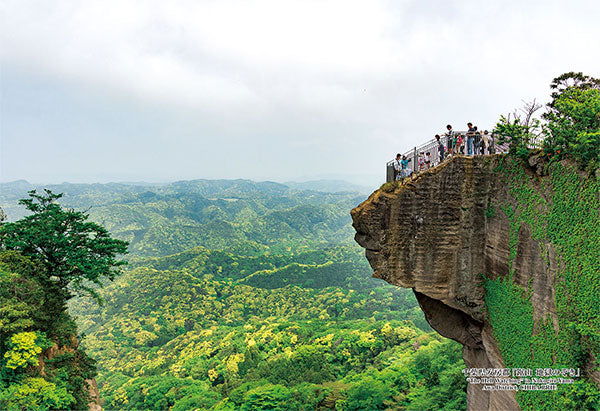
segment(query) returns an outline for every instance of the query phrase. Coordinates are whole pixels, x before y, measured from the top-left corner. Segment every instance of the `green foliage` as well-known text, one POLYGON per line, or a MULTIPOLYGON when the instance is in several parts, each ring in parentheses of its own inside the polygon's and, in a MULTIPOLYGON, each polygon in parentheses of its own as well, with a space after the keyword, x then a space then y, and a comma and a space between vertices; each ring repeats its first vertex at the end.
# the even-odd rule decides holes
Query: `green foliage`
POLYGON ((28 258, 16 252, 5 251, 0 253, 0 352, 5 349, 10 335, 29 330, 36 322, 40 322, 40 317, 45 317, 41 311, 44 295, 43 291, 34 275, 36 268, 35 264, 28 258))
MULTIPOLYGON (((450 395, 464 400, 464 380, 460 371, 463 367, 459 343, 445 342, 443 346, 454 355, 444 356, 441 349, 431 350, 425 349, 440 339, 437 335, 424 333, 405 323, 372 323, 365 321, 316 323, 312 321, 268 322, 263 321, 236 327, 215 326, 185 333, 157 350, 139 350, 127 351, 118 364, 128 363, 126 367, 119 367, 128 374, 122 378, 105 371, 106 379, 99 379, 109 407, 130 409, 178 407, 181 400, 166 402, 161 395, 149 395, 155 391, 161 393, 172 391, 171 387, 176 386, 180 389, 201 383, 210 388, 215 403, 224 395, 236 408, 263 403, 288 409, 314 409, 316 404, 333 404, 347 397, 345 389, 348 385, 331 388, 332 383, 351 374, 353 383, 381 368, 378 385, 382 387, 402 387, 406 394, 418 386, 418 381, 424 380, 432 390, 449 380, 432 378, 431 367, 420 363, 418 369, 410 360, 414 354, 429 358, 428 364, 435 362, 435 373, 457 372, 462 384, 445 387, 444 397, 450 395), (413 345, 418 340, 423 347, 415 352, 413 345), (172 381, 161 389, 163 381, 172 381)), ((208 397, 207 392, 198 397, 186 396, 185 401, 192 403, 208 397)), ((387 404, 396 404, 402 396, 396 398, 387 396, 387 404)), ((230 402, 221 400, 215 409, 223 408, 230 402)), ((115 362, 110 368, 120 366, 115 362)))
POLYGON ((533 333, 533 309, 526 295, 526 291, 514 283, 511 276, 504 278, 500 278, 492 280, 488 279, 485 284, 486 294, 486 306, 498 345, 502 353, 505 364, 517 367, 525 367, 530 364, 531 352, 531 337, 533 333))
POLYGON ((585 88, 569 87, 556 96, 551 110, 546 117, 549 123, 550 138, 546 139, 544 146, 545 151, 548 155, 559 159, 571 154, 581 166, 592 171, 600 166, 600 88, 585 88))
POLYGON ((485 214, 487 218, 491 218, 495 217, 496 213, 495 208, 493 204, 489 204, 485 211, 485 214))
MULTIPOLYGON (((412 293, 374 279, 362 251, 353 241, 348 209, 363 199, 354 194, 279 191, 278 185, 246 190, 246 185, 228 186, 229 182, 185 182, 135 193, 135 188, 69 186, 79 194, 66 195, 63 201, 73 206, 90 207, 92 218, 109 226, 112 232, 131 242, 130 264, 123 275, 97 293, 107 304, 98 307, 89 297, 70 300, 70 312, 77 316, 80 329, 86 333, 85 347, 98 362, 98 384, 107 409, 212 409, 219 410, 256 409, 317 410, 358 406, 366 389, 385 394, 384 407, 409 407, 412 403, 441 408, 447 403, 457 403, 455 410, 465 408, 465 388, 460 345, 432 333, 412 293), (424 390, 436 393, 433 399, 425 397, 424 390), (412 362, 417 356, 428 360, 412 362)), ((85 358, 65 355, 47 366, 59 370, 69 370, 69 364, 85 366, 85 358)), ((82 373, 55 373, 47 379, 64 385, 71 381, 81 381, 82 373)))
POLYGON ((600 79, 585 75, 581 72, 567 72, 553 79, 550 85, 551 90, 553 90, 551 94, 552 100, 551 102, 547 104, 548 108, 548 112, 543 115, 545 119, 550 113, 554 112, 556 101, 562 94, 566 90, 570 88, 575 88, 581 90, 586 90, 594 88, 599 89, 600 87, 600 79))
MULTIPOLYGON (((51 289, 57 294, 56 298, 66 300, 71 296, 69 290, 95 295, 95 291, 85 282, 101 285, 102 278, 113 279, 119 272, 117 268, 125 263, 116 259, 117 254, 124 254, 127 250, 127 243, 113 239, 105 228, 93 222, 87 221, 88 217, 85 213, 72 210, 65 210, 55 201, 63 196, 45 189, 45 195, 38 195, 34 190, 29 193, 30 198, 19 201, 31 214, 14 223, 4 223, 0 230, 0 249, 17 251, 38 262, 45 270, 38 272, 40 283, 46 288, 51 289)), ((59 314, 63 307, 45 306, 45 310, 50 308, 53 314, 59 314)))
POLYGON ((0 387, 6 387, 2 391, 7 393, 0 404, 0 408, 21 409, 35 409, 60 408, 57 404, 70 404, 76 408, 85 407, 88 401, 87 386, 85 380, 94 376, 95 370, 93 362, 81 349, 72 347, 72 339, 77 333, 76 326, 67 313, 62 313, 60 317, 49 321, 48 314, 42 308, 48 292, 37 281, 38 266, 28 258, 15 251, 2 251, 0 255, 0 340, 0 387), (42 360, 45 373, 42 379, 38 366, 42 353, 53 345, 56 350, 60 345, 65 353, 42 360), (49 329, 48 324, 55 324, 49 329))
POLYGON ((148 409, 155 410, 164 410, 169 409, 182 411, 192 409, 208 409, 217 403, 220 398, 219 394, 210 390, 210 386, 206 383, 189 378, 185 379, 168 376, 151 376, 129 381, 119 387, 113 400, 111 406, 119 409, 128 410, 148 409))
POLYGON ((126 243, 112 239, 106 230, 95 223, 87 222, 85 213, 62 209, 55 201, 61 197, 48 190, 42 196, 30 191, 30 198, 20 201, 32 214, 12 223, 0 222, 0 389, 0 409, 85 409, 89 401, 87 380, 94 377, 96 370, 93 362, 78 345, 76 324, 66 311, 66 303, 72 292, 88 291, 95 295, 85 282, 101 285, 102 278, 113 279, 122 263, 115 259, 116 253, 126 251, 126 243))
POLYGON ((343 410, 376 410, 385 409, 385 403, 388 398, 387 387, 371 376, 366 376, 350 387, 346 392, 347 398, 344 404, 343 410))
POLYGON ((600 392, 595 384, 584 380, 578 380, 567 387, 563 395, 558 399, 558 403, 556 405, 556 409, 565 410, 596 410, 600 409, 600 392))
POLYGON ((537 141, 543 130, 541 120, 531 117, 535 108, 535 103, 531 103, 534 105, 529 106, 524 110, 527 115, 523 117, 517 114, 506 116, 502 116, 493 130, 493 134, 498 136, 498 143, 501 144, 509 143, 509 154, 513 155, 522 160, 526 160, 529 156, 530 151, 528 147, 537 141))
POLYGON ((247 392, 242 405, 241 410, 275 410, 284 411, 298 408, 298 406, 292 397, 289 389, 281 385, 269 385, 261 386, 247 392))
POLYGON ((34 378, 28 377, 18 383, 12 384, 7 387, 0 390, 0 408, 4 410, 14 411, 31 410, 40 411, 62 409, 70 408, 75 403, 75 398, 67 391, 65 387, 57 387, 56 384, 49 382, 42 378, 34 378))
MULTIPOLYGON (((550 318, 535 320, 529 292, 514 283, 511 274, 507 278, 487 279, 485 284, 486 292, 485 300, 496 339, 507 367, 540 368, 582 368, 588 352, 595 358, 600 358, 600 261, 597 257, 600 253, 600 227, 598 214, 600 209, 600 183, 597 179, 580 177, 575 168, 559 163, 551 164, 549 182, 545 188, 550 194, 549 198, 539 193, 532 179, 518 162, 509 160, 505 165, 504 171, 511 194, 516 201, 516 208, 506 205, 501 207, 510 222, 510 268, 516 256, 518 231, 526 225, 535 241, 552 243, 559 255, 561 268, 558 273, 555 298, 559 326, 556 330, 550 318)), ((530 392, 517 392, 517 399, 523 409, 592 409, 597 405, 600 394, 597 387, 582 379, 574 385, 560 385, 558 391, 530 392)))
POLYGON ((520 114, 516 112, 512 115, 502 116, 493 131, 500 144, 509 143, 509 154, 524 161, 528 159, 532 148, 542 148, 548 162, 558 161, 568 157, 574 158, 582 169, 586 169, 591 173, 600 168, 600 80, 580 73, 569 72, 555 78, 551 84, 552 100, 547 106, 546 112, 542 114, 544 123, 533 115, 542 106, 533 102, 527 103, 520 114))
POLYGON ((292 386, 304 382, 318 384, 328 381, 334 380, 334 369, 328 358, 333 354, 325 346, 317 345, 301 345, 293 352, 290 351, 289 356, 285 355, 269 362, 259 373, 269 380, 282 382, 289 386, 292 386))
POLYGON ((598 212, 600 208, 600 180, 591 178, 583 180, 571 169, 557 165, 553 167, 551 185, 554 187, 551 206, 547 220, 547 233, 550 240, 557 246, 564 268, 560 273, 560 280, 557 285, 556 303, 563 322, 560 327, 575 330, 576 335, 581 336, 583 344, 596 358, 600 358, 600 261, 597 257, 600 253, 600 220, 598 212))
POLYGON ((462 372, 464 365, 461 360, 462 356, 460 344, 447 340, 440 341, 434 340, 428 344, 421 346, 414 352, 401 354, 391 366, 380 371, 372 370, 359 376, 347 376, 344 381, 352 383, 351 387, 345 390, 346 397, 338 403, 341 409, 361 410, 366 409, 387 409, 396 407, 400 409, 419 410, 433 409, 446 410, 462 410, 466 408, 466 398, 463 393, 466 389, 466 382, 462 372))
POLYGON ((25 369, 30 365, 37 365, 38 361, 38 357, 42 350, 51 346, 52 345, 43 333, 29 332, 20 332, 12 335, 8 341, 8 348, 4 354, 4 367, 14 370, 21 368, 25 369))
POLYGON ((81 348, 73 349, 72 347, 65 350, 52 358, 45 360, 45 362, 48 367, 47 378, 58 386, 65 387, 67 391, 73 396, 75 400, 73 408, 78 409, 85 409, 90 400, 88 393, 88 384, 86 380, 96 377, 96 372, 95 361, 86 354, 81 348))

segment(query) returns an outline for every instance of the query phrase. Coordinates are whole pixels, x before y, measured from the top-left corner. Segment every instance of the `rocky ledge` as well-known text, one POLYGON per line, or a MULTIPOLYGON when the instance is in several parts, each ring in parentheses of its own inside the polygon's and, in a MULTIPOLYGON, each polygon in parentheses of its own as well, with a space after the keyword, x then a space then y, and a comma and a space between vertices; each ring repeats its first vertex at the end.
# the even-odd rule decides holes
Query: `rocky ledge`
MULTIPOLYGON (((412 289, 430 325, 442 335, 460 342, 464 346, 463 356, 468 368, 503 368, 504 364, 485 311, 483 273, 492 279, 508 275, 510 254, 509 240, 510 220, 501 212, 493 212, 492 204, 514 203, 500 173, 494 171, 501 160, 500 156, 459 157, 451 159, 402 186, 392 182, 385 185, 352 211, 353 225, 356 231, 355 239, 363 247, 376 277, 395 285, 412 289)), ((525 224, 518 231, 517 255, 512 264, 513 281, 526 288, 529 284, 533 292, 531 299, 535 318, 548 316, 557 323, 554 296, 557 261, 553 246, 549 242, 542 247, 533 239, 529 228, 525 224), (547 250, 547 255, 542 258, 541 249, 547 250)), ((468 410, 519 410, 513 391, 482 391, 480 385, 469 385, 467 393, 468 410)), ((532 171, 527 172, 533 180, 540 178, 532 171)))

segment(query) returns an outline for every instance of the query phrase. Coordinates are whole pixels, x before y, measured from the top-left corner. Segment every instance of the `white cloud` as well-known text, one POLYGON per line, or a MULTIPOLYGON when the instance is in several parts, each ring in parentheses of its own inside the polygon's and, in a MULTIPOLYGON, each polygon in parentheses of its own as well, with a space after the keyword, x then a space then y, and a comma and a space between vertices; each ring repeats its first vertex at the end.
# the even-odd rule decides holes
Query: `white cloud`
MULTIPOLYGON (((83 90, 91 101, 112 101, 134 117, 138 106, 151 106, 166 113, 162 129, 178 130, 172 137, 182 152, 193 150, 200 136, 212 136, 201 141, 203 152, 210 144, 215 155, 232 145, 253 154, 250 142, 265 148, 245 173, 246 177, 269 176, 267 164, 261 160, 267 150, 279 158, 290 150, 300 150, 297 167, 305 167, 301 174, 331 172, 332 163, 326 160, 334 156, 347 158, 335 171, 356 172, 359 164, 368 173, 379 172, 380 165, 390 154, 429 137, 445 124, 472 121, 489 128, 499 115, 519 105, 521 99, 547 96, 549 80, 564 71, 584 71, 599 76, 600 58, 591 45, 600 37, 598 1, 516 1, 366 1, 312 0, 126 1, 122 0, 54 1, 5 0, 1 6, 2 19, 0 57, 5 71, 19 70, 75 90, 83 90), (314 150, 323 150, 322 156, 314 156, 314 150)), ((15 148, 18 115, 26 115, 26 103, 18 110, 5 101, 15 118, 4 118, 3 146, 15 148)), ((90 121, 76 130, 79 135, 94 128, 99 134, 107 125, 90 121)), ((110 127, 138 144, 143 144, 142 138, 119 129, 119 122, 110 127)), ((208 160, 204 174, 215 169, 208 160)), ((132 162, 141 154, 131 151, 132 162)), ((102 108, 88 104, 88 111, 102 108)), ((152 138, 156 126, 144 138, 152 138)), ((76 138, 74 133, 59 138, 76 138)), ((142 168, 144 157, 136 159, 142 168)), ((58 113, 52 121, 61 122, 58 113)))

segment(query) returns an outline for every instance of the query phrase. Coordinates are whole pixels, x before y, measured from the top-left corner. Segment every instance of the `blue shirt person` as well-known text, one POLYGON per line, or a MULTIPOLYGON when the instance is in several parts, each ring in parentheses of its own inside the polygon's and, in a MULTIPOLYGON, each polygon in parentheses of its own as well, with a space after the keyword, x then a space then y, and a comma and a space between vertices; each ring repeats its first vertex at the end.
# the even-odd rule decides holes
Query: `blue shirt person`
POLYGON ((401 165, 402 175, 403 177, 407 177, 409 175, 408 172, 408 166, 409 160, 407 160, 406 156, 403 156, 401 162, 400 161, 401 165))

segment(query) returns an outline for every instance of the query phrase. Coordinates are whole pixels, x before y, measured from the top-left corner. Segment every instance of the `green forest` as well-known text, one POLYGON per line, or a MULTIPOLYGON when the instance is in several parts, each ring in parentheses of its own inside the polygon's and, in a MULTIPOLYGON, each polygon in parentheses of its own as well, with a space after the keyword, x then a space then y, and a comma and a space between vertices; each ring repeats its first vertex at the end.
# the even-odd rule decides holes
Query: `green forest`
POLYGON ((460 410, 466 408, 466 388, 460 344, 441 337, 430 329, 411 291, 371 278, 371 270, 360 248, 354 243, 349 210, 365 198, 356 192, 326 192, 296 189, 277 183, 196 180, 163 185, 66 184, 47 187, 55 194, 40 195, 40 188, 21 182, 2 185, 2 207, 8 216, 3 231, 20 234, 2 237, 5 244, 25 238, 31 227, 54 214, 61 224, 80 218, 80 226, 90 223, 98 233, 105 226, 113 241, 113 259, 97 277, 81 279, 78 273, 63 269, 70 292, 55 309, 60 319, 51 323, 32 314, 45 305, 45 287, 55 284, 32 247, 5 246, 0 263, 1 281, 6 284, 18 282, 18 289, 2 293, 2 305, 20 313, 19 321, 0 322, 1 380, 0 409, 45 409, 84 408, 88 400, 84 380, 95 376, 105 409, 156 410, 250 410, 265 409, 298 410, 433 409, 460 410), (41 370, 36 357, 50 350, 57 352, 41 370), (23 204, 17 203, 36 187, 39 193, 23 204), (128 254, 119 248, 128 243, 128 254))

